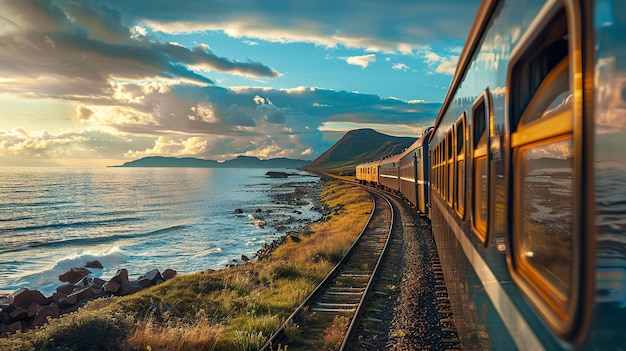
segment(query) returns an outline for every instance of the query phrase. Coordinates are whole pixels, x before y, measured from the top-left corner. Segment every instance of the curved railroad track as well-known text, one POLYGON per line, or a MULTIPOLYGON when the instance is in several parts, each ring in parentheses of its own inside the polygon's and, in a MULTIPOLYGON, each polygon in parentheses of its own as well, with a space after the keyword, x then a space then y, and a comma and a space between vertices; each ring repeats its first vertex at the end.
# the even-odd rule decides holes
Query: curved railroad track
POLYGON ((365 227, 349 251, 328 276, 322 281, 311 295, 298 307, 261 350, 278 350, 319 349, 329 342, 333 343, 335 349, 341 341, 341 350, 353 334, 363 310, 363 303, 372 287, 378 272, 393 229, 394 210, 390 202, 384 196, 370 191, 375 206, 365 227), (334 341, 329 341, 332 336, 334 341))

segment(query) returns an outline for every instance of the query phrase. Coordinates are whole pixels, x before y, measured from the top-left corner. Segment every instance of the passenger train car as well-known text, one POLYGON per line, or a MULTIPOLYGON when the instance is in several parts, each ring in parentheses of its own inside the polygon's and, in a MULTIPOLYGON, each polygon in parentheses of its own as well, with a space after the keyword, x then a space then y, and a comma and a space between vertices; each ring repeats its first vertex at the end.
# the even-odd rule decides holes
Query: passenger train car
MULTIPOLYGON (((421 195, 429 208, 429 216, 442 264, 460 341, 465 350, 559 350, 582 349, 613 350, 626 348, 626 142, 626 0, 483 0, 434 128, 422 145, 428 147, 426 163, 429 174, 415 174, 414 181, 403 173, 403 156, 399 162, 400 193, 421 199, 410 192, 422 182, 430 192, 421 195)), ((372 161, 368 167, 379 167, 383 161, 372 161)), ((370 184, 379 184, 378 180, 369 179, 370 184)))
POLYGON ((400 194, 417 209, 420 213, 424 214, 428 213, 429 172, 430 170, 428 162, 428 140, 433 128, 427 128, 420 138, 400 154, 392 155, 380 160, 372 161, 358 165, 356 168, 356 178, 359 183, 374 186, 392 192, 400 194))

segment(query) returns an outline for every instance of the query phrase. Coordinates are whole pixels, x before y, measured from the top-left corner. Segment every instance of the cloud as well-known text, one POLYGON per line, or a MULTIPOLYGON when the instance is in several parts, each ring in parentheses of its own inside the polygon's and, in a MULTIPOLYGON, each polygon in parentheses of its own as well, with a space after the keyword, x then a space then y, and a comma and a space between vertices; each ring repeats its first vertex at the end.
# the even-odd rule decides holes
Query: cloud
POLYGON ((13 130, 5 131, 0 130, 0 158, 7 164, 22 166, 101 166, 114 164, 129 147, 146 145, 151 138, 121 134, 114 130, 102 128, 86 128, 76 131, 53 134, 45 130, 27 132, 24 128, 14 128, 13 130))
POLYGON ((401 63, 397 63, 392 66, 393 71, 394 70, 402 71, 406 71, 410 69, 410 67, 405 64, 401 63))
POLYGON ((200 44, 192 48, 174 44, 149 40, 136 25, 133 30, 125 26, 122 13, 105 5, 89 1, 72 1, 54 2, 7 0, 0 9, 0 65, 0 91, 20 96, 53 98, 80 101, 92 96, 110 95, 111 80, 155 81, 166 81, 170 84, 180 84, 211 85, 214 81, 198 72, 211 70, 252 77, 277 77, 280 73, 256 61, 239 62, 215 55, 207 45, 200 44), (21 84, 11 84, 17 80, 21 84))
POLYGON ((399 124, 409 132, 417 130, 421 133, 422 125, 434 122, 441 104, 421 101, 405 101, 397 99, 383 99, 376 95, 312 88, 275 89, 262 87, 240 87, 229 89, 213 86, 170 86, 166 89, 160 89, 159 85, 147 86, 130 82, 117 84, 118 98, 132 103, 120 105, 81 105, 76 111, 76 119, 86 128, 107 128, 121 135, 131 135, 144 141, 142 149, 131 145, 117 156, 126 158, 145 155, 180 156, 184 154, 213 159, 227 159, 240 155, 283 157, 303 157, 314 158, 331 146, 337 133, 345 131, 337 126, 349 123, 378 126, 391 130, 388 125, 399 124), (152 140, 147 146, 145 140, 152 140))
POLYGON ((370 62, 376 62, 376 58, 375 54, 367 54, 369 55, 356 56, 352 56, 345 59, 348 64, 353 65, 361 66, 364 70, 368 66, 370 62))
POLYGON ((455 73, 456 67, 460 56, 455 55, 443 56, 435 53, 429 49, 422 51, 425 62, 438 73, 452 75, 455 73))
POLYGON ((177 2, 173 3, 138 0, 130 3, 125 0, 107 0, 109 5, 120 10, 134 22, 164 33, 187 33, 197 31, 221 31, 232 37, 281 43, 306 42, 327 47, 363 48, 373 52, 395 52, 408 54, 441 38, 465 39, 480 1, 446 0, 445 4, 428 0, 403 1, 397 0, 383 2, 375 0, 349 1, 319 0, 312 6, 307 2, 292 2, 259 7, 257 0, 242 0, 234 2, 177 2))

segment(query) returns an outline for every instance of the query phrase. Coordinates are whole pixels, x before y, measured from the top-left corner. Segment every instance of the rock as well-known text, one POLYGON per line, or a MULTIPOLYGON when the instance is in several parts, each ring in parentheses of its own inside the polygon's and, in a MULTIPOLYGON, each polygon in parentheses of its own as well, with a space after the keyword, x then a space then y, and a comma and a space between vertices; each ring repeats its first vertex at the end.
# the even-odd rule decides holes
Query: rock
POLYGON ((28 316, 29 318, 34 316, 37 315, 37 314, 42 307, 42 306, 36 303, 31 303, 28 308, 28 316))
POLYGON ((83 277, 80 281, 75 284, 78 287, 84 287, 89 286, 91 282, 89 277, 83 277))
POLYGON ((67 284, 65 285, 64 285, 57 287, 56 291, 59 293, 65 294, 66 296, 68 295, 77 288, 77 285, 71 284, 67 284))
POLYGON ((245 255, 241 255, 241 261, 246 262, 250 261, 250 259, 245 255))
POLYGON ((261 213, 262 211, 262 209, 258 208, 255 210, 255 213, 261 213))
POLYGON ((31 290, 24 288, 22 288, 13 293, 13 305, 24 308, 28 308, 31 303, 37 303, 41 305, 46 305, 51 301, 43 295, 40 291, 36 290, 31 290))
POLYGON ((59 276, 59 280, 62 282, 68 282, 72 284, 74 284, 78 282, 84 277, 90 274, 92 272, 85 268, 72 268, 67 272, 59 276))
POLYGON ((160 279, 162 280, 163 278, 159 270, 157 269, 155 269, 148 272, 144 275, 144 277, 150 280, 155 281, 158 279, 160 279))
POLYGON ((14 333, 18 331, 22 331, 23 330, 23 326, 22 321, 17 321, 8 325, 8 332, 10 333, 14 333))
POLYGON ((270 178, 288 178, 289 174, 285 173, 286 172, 269 171, 267 173, 266 171, 266 176, 270 178))
POLYGON ((90 261, 86 263, 85 267, 91 268, 95 268, 99 269, 103 268, 102 264, 97 260, 93 260, 95 261, 90 261))
POLYGON ((60 307, 61 308, 65 309, 74 305, 78 302, 78 296, 74 294, 73 295, 69 295, 65 298, 60 299, 58 302, 58 303, 60 307))
POLYGON ((134 293, 142 289, 142 287, 135 281, 125 281, 127 282, 122 283, 118 294, 123 296, 129 294, 134 293))
POLYGON ((104 284, 106 281, 100 278, 99 278, 96 277, 91 280, 91 285, 92 287, 97 289, 101 289, 104 284))
POLYGON ((14 311, 9 314, 10 320, 15 321, 24 320, 28 318, 28 314, 29 310, 27 308, 17 307, 14 311))
POLYGON ((107 292, 114 293, 114 294, 118 292, 120 288, 121 284, 118 283, 114 281, 111 281, 104 283, 102 287, 103 291, 107 292))
POLYGON ((154 282, 148 279, 144 278, 139 278, 137 282, 141 287, 142 288, 146 288, 152 285, 154 285, 154 282))
POLYGON ((32 323, 34 327, 44 325, 47 321, 48 317, 53 318, 58 318, 60 314, 60 307, 55 303, 53 303, 48 306, 45 306, 41 308, 35 317, 32 323))
POLYGON ((0 294, 0 310, 5 308, 10 305, 13 301, 13 298, 11 294, 0 294))
POLYGON ((174 270, 169 268, 165 270, 161 274, 164 280, 168 280, 174 278, 177 274, 178 273, 174 270))
POLYGON ((116 272, 116 274, 109 280, 112 281, 113 281, 119 284, 122 284, 129 281, 128 276, 128 271, 125 269, 121 269, 116 272))
POLYGON ((155 285, 159 279, 160 280, 162 281, 164 280, 158 269, 155 269, 150 271, 143 276, 139 278, 138 283, 141 287, 145 288, 152 285, 155 285))
POLYGON ((237 214, 243 214, 244 212, 242 209, 238 208, 239 209, 235 209, 234 213, 237 214))
POLYGON ((68 295, 68 299, 69 298, 73 296, 76 296, 78 301, 88 299, 95 295, 96 293, 92 287, 88 286, 85 287, 81 288, 80 288, 68 295))

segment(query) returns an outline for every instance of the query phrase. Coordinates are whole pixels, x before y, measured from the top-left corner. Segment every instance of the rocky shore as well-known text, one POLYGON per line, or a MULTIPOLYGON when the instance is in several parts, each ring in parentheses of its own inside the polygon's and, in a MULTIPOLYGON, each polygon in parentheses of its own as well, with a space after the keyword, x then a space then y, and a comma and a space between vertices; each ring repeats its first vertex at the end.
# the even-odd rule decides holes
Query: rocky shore
POLYGON ((92 272, 89 268, 94 269, 102 269, 103 267, 99 261, 87 262, 85 267, 72 268, 58 277, 59 281, 66 284, 60 285, 52 295, 48 297, 44 296, 40 291, 23 288, 4 296, 0 296, 0 337, 5 337, 9 334, 30 329, 44 325, 49 318, 57 318, 64 314, 72 312, 83 306, 89 301, 102 297, 111 296, 122 296, 130 294, 153 285, 159 284, 176 276, 177 272, 172 269, 166 269, 162 272, 155 268, 134 280, 130 280, 127 269, 119 269, 111 279, 107 280, 90 276, 92 272))

